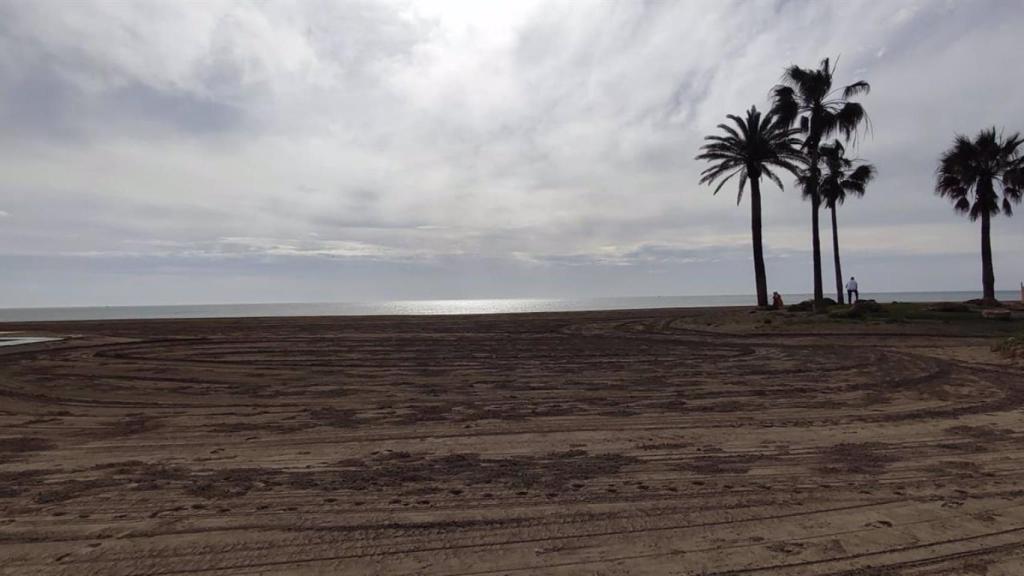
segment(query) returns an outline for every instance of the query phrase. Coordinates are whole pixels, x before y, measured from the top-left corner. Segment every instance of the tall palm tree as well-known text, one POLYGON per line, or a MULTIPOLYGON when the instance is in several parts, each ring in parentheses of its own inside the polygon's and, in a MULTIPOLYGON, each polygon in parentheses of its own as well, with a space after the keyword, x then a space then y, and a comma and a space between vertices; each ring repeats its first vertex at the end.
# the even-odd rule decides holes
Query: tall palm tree
POLYGON ((952 201, 957 212, 968 215, 973 222, 981 218, 981 243, 983 299, 988 302, 995 302, 995 284, 991 242, 991 217, 1003 212, 1007 216, 1012 216, 1012 204, 1021 202, 1024 186, 1024 160, 1021 156, 1020 146, 1024 143, 1019 133, 1004 137, 993 128, 980 131, 974 140, 962 135, 956 136, 952 147, 942 154, 937 172, 936 193, 952 201), (996 188, 1001 188, 1002 198, 996 188))
POLYGON ((805 194, 812 202, 812 239, 814 274, 814 298, 816 306, 820 306, 824 297, 822 283, 819 214, 821 198, 817 188, 820 182, 819 147, 823 139, 838 133, 848 140, 855 136, 861 125, 867 122, 867 115, 859 103, 848 101, 852 97, 870 92, 870 86, 867 82, 859 81, 839 89, 833 89, 833 77, 835 68, 826 57, 817 69, 806 69, 793 65, 785 70, 781 83, 773 87, 773 112, 787 127, 797 124, 804 135, 803 147, 807 155, 810 174, 805 194))
POLYGON ((718 194, 724 184, 739 174, 737 204, 741 201, 746 184, 749 179, 751 192, 751 221, 753 252, 758 306, 764 307, 768 306, 767 284, 763 252, 760 181, 764 175, 782 189, 784 184, 774 170, 785 170, 795 175, 799 173, 802 155, 799 149, 800 140, 795 137, 796 131, 777 121, 772 114, 763 115, 754 107, 750 107, 744 119, 734 115, 727 116, 737 127, 722 123, 717 126, 724 135, 709 135, 696 158, 713 164, 701 172, 700 185, 719 182, 713 193, 718 194))
POLYGON ((844 303, 843 286, 843 278, 839 246, 837 219, 837 206, 844 203, 848 195, 860 197, 864 195, 867 184, 875 177, 877 171, 873 165, 865 163, 858 163, 845 157, 845 149, 840 142, 836 141, 829 145, 821 145, 820 153, 824 170, 818 190, 825 204, 831 213, 834 265, 838 303, 844 303))

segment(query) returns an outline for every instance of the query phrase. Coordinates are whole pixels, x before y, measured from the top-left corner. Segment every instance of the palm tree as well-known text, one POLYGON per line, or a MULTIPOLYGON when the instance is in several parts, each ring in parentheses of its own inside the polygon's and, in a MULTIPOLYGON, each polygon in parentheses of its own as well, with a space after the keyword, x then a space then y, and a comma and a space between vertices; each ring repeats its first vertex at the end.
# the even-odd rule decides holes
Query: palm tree
POLYGON ((845 157, 845 149, 840 142, 836 141, 829 145, 820 146, 820 154, 825 170, 820 181, 818 190, 827 208, 831 211, 834 263, 838 304, 843 304, 843 278, 839 247, 837 219, 837 206, 844 203, 848 194, 859 197, 863 196, 867 185, 875 176, 877 172, 873 165, 864 163, 857 164, 852 160, 845 157))
POLYGON ((808 157, 810 176, 805 194, 812 202, 812 239, 814 274, 814 301, 818 308, 824 299, 822 281, 819 218, 821 199, 817 189, 820 181, 819 147, 823 139, 840 132, 847 140, 856 135, 860 126, 867 121, 866 113, 859 103, 848 101, 852 97, 870 92, 870 84, 860 80, 841 89, 832 89, 835 68, 826 57, 817 69, 806 69, 793 65, 785 70, 781 83, 773 88, 773 112, 787 127, 799 123, 800 130, 804 135, 803 147, 808 157))
POLYGON ((777 121, 772 114, 763 115, 754 107, 750 107, 744 119, 734 115, 727 116, 737 127, 722 123, 717 126, 725 135, 710 135, 705 138, 706 142, 696 159, 711 162, 712 166, 702 171, 700 184, 710 184, 719 181, 714 193, 718 193, 726 182, 739 174, 737 206, 740 202, 748 179, 751 191, 751 220, 753 251, 758 306, 764 307, 768 306, 767 284, 763 252, 760 181, 762 176, 767 177, 781 189, 784 185, 774 170, 779 169, 795 174, 799 173, 802 155, 799 150, 800 140, 795 137, 796 131, 777 121))
POLYGON ((995 301, 995 285, 991 243, 991 217, 1003 212, 1006 216, 1012 216, 1012 204, 1021 202, 1024 186, 1024 162, 1019 149, 1024 142, 1018 132, 1005 138, 993 128, 980 131, 974 140, 962 135, 956 136, 952 147, 942 154, 937 172, 936 193, 951 200, 957 212, 968 215, 973 222, 981 218, 981 242, 983 299, 990 303, 995 301), (996 191, 1001 188, 1002 196, 996 191))

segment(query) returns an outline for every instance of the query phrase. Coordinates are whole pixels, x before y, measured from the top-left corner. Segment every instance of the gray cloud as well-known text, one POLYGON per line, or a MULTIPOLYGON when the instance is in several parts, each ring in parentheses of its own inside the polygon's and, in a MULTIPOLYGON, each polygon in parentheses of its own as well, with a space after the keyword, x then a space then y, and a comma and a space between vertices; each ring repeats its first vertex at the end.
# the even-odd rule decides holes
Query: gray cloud
MULTIPOLYGON (((840 80, 868 79, 875 89, 865 99, 875 130, 857 150, 881 170, 867 197, 845 205, 840 214, 846 256, 895 288, 975 287, 977 229, 931 194, 935 158, 956 134, 994 124, 1024 131, 1023 78, 1014 73, 1024 8, 1000 0, 872 2, 528 2, 352 1, 75 2, 0 0, 0 199, 0 255, 18 262, 31 257, 54 265, 19 268, 26 278, 0 280, 0 302, 25 302, 26 281, 63 275, 91 288, 76 295, 45 291, 38 303, 91 303, 115 277, 158 278, 172 288, 143 292, 171 302, 180 284, 182 300, 246 300, 255 287, 225 280, 249 267, 263 285, 288 287, 306 298, 319 290, 295 287, 299 277, 313 285, 338 282, 337 290, 318 296, 344 300, 382 297, 381 283, 403 280, 394 297, 442 297, 475 287, 489 295, 559 296, 576 292, 661 294, 750 291, 748 207, 697 185, 696 148, 725 114, 767 104, 767 94, 786 64, 814 65, 822 56, 840 56, 840 80), (339 265, 371 276, 357 282, 330 272, 339 265), (645 271, 640 283, 614 279, 626 267, 645 271), (446 278, 497 272, 504 282, 446 278), (221 283, 212 262, 231 262, 221 283), (942 277, 925 267, 941 261, 942 277), (900 276, 915 270, 921 285, 900 276)), ((772 282, 806 283, 809 208, 794 190, 766 190, 765 221, 772 282)), ((1010 287, 1024 274, 1024 229, 1015 221, 996 222, 997 278, 1010 287)))

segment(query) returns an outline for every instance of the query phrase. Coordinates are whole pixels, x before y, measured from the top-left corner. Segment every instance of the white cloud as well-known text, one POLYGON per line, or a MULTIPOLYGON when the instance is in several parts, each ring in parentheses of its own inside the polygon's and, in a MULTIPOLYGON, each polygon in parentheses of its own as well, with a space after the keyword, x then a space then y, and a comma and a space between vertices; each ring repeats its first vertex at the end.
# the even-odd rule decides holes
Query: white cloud
MULTIPOLYGON (((918 1, 817 3, 713 1, 669 3, 485 2, 331 2, 319 0, 256 3, 237 1, 132 3, 92 1, 69 3, 0 1, 0 81, 9 88, 0 97, 0 195, 18 216, 0 227, 0 254, 124 254, 191 257, 228 252, 254 257, 395 260, 474 258, 508 262, 587 263, 666 261, 654 247, 672 247, 675 262, 706 262, 686 251, 697 249, 731 253, 747 245, 749 214, 729 190, 717 197, 695 183, 701 167, 692 159, 702 139, 727 114, 767 104, 767 92, 787 64, 813 65, 823 56, 840 56, 840 80, 868 79, 875 88, 864 100, 876 128, 859 150, 881 170, 867 197, 844 205, 840 219, 848 251, 909 256, 973 251, 972 229, 930 193, 935 158, 956 131, 972 131, 993 123, 1024 130, 1024 115, 1017 102, 1024 80, 1012 73, 1024 9, 994 0, 965 4, 918 1), (955 245, 942 231, 955 226, 955 245)), ((809 244, 808 207, 793 190, 767 189, 765 200, 766 242, 775 255, 794 254, 809 244)), ((1024 243, 1020 226, 1001 226, 997 250, 1018 250, 1024 243)))

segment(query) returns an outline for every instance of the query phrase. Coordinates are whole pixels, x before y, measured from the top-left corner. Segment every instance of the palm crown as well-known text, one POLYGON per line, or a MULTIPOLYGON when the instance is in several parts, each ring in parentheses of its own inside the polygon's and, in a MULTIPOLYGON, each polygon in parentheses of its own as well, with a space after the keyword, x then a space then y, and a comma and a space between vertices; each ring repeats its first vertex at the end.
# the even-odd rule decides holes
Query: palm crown
POLYGON ((1020 203, 1024 189, 1024 160, 1019 149, 1024 141, 1018 133, 1005 138, 996 132, 995 127, 980 132, 974 140, 962 135, 957 136, 952 147, 942 155, 937 174, 936 193, 950 199, 958 212, 968 214, 971 220, 976 220, 984 214, 996 215, 1002 212, 1007 215, 1012 215, 1012 203, 1020 203), (1001 184, 1002 192, 1001 200, 996 188, 995 183, 1001 184))
POLYGON ((799 121, 800 129, 806 136, 805 142, 807 146, 816 145, 823 139, 838 133, 848 139, 856 136, 858 128, 869 119, 860 103, 847 101, 852 97, 870 92, 870 85, 864 81, 859 81, 839 89, 833 89, 833 77, 836 68, 827 57, 821 63, 819 69, 806 69, 794 65, 787 68, 781 83, 773 88, 773 112, 780 121, 789 126, 799 121))
POLYGON ((739 175, 737 203, 741 200, 748 179, 766 176, 782 189, 782 181, 773 169, 782 169, 795 174, 799 172, 803 156, 799 150, 800 140, 794 136, 798 131, 790 129, 778 121, 772 113, 763 115, 755 107, 751 107, 744 119, 732 114, 727 116, 737 127, 726 124, 717 125, 726 135, 712 135, 704 137, 708 143, 701 147, 701 152, 696 158, 714 163, 701 172, 700 184, 707 184, 720 180, 713 193, 718 193, 725 184, 735 176, 739 175))
POLYGON ((820 193, 828 208, 843 204, 848 194, 859 197, 864 195, 867 184, 876 176, 876 170, 873 165, 864 163, 857 165, 855 161, 845 157, 845 149, 840 142, 835 142, 830 145, 824 145, 820 147, 821 159, 825 169, 820 182, 820 193))

